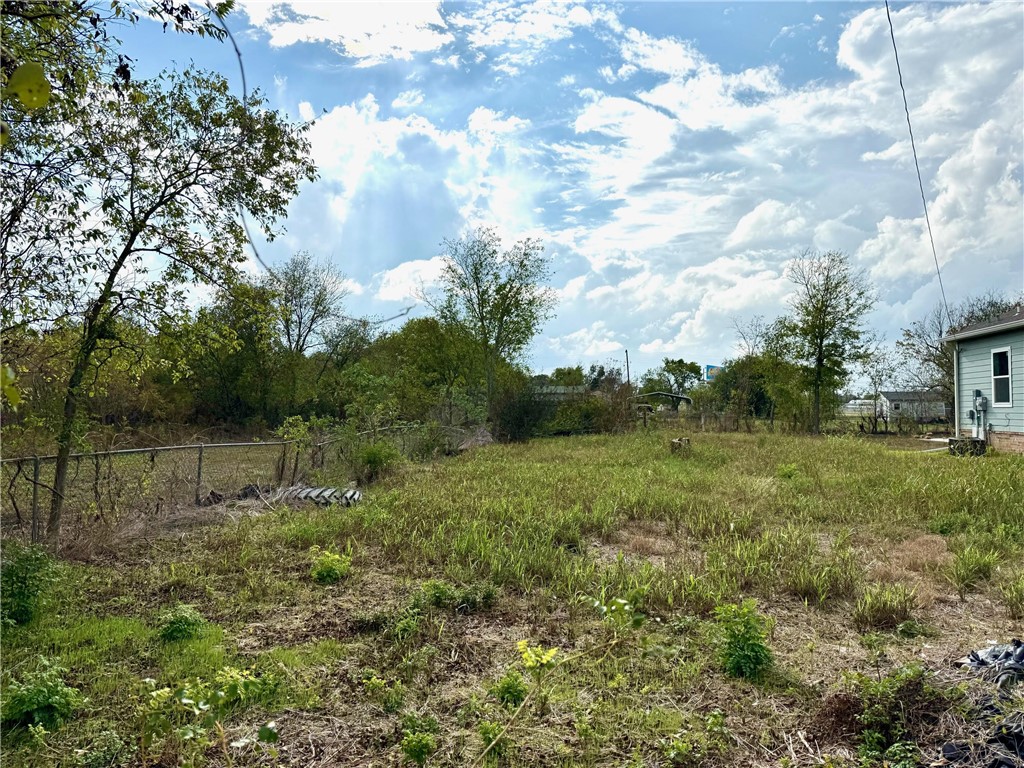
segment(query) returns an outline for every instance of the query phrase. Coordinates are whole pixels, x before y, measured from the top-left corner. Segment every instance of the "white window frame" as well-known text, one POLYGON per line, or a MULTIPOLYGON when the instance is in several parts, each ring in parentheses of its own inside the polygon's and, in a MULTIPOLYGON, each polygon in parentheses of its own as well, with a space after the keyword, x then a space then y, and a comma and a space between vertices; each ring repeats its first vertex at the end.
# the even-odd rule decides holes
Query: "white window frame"
POLYGON ((995 348, 990 349, 990 363, 992 391, 992 398, 991 405, 995 408, 1012 408, 1013 404, 1013 383, 1012 353, 1010 345, 1005 347, 995 348), (994 361, 995 354, 1005 352, 1007 356, 1007 374, 1004 376, 995 376, 994 361), (1007 379, 1009 400, 1005 402, 996 402, 996 388, 995 383, 997 379, 1007 379))

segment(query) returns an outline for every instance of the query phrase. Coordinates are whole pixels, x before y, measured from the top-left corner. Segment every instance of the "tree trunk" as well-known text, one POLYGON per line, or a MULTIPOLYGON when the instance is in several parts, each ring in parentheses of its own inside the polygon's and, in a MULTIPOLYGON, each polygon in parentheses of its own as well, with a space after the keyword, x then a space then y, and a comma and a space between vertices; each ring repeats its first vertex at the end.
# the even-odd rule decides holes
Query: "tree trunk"
POLYGON ((58 450, 55 465, 55 475, 46 535, 47 545, 55 555, 58 549, 65 495, 64 495, 75 420, 78 409, 79 390, 105 325, 112 317, 105 313, 109 306, 117 278, 132 250, 142 228, 156 207, 154 207, 141 218, 142 224, 130 233, 125 245, 109 272, 101 292, 86 314, 84 325, 84 334, 66 390, 62 421, 57 440, 58 450))
POLYGON ((98 339, 98 332, 95 321, 88 322, 88 326, 73 369, 67 385, 62 421, 57 440, 58 448, 55 465, 55 475, 46 535, 47 545, 55 555, 58 549, 67 474, 75 421, 77 415, 79 390, 98 339))

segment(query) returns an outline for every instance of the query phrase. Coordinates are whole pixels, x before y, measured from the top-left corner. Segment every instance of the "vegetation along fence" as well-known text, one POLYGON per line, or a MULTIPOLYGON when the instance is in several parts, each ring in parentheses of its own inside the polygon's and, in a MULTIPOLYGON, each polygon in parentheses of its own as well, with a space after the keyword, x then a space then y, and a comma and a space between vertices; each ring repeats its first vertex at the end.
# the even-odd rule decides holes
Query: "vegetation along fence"
MULTIPOLYGON (((73 528, 115 526, 127 515, 155 518, 186 507, 200 506, 235 496, 251 485, 261 489, 310 483, 344 484, 358 477, 359 450, 368 443, 388 442, 396 455, 416 456, 428 450, 444 449, 450 442, 441 436, 440 447, 435 436, 418 424, 399 428, 330 437, 320 441, 278 441, 183 445, 72 454, 65 489, 64 521, 73 528)), ((0 464, 0 514, 5 534, 39 542, 43 537, 54 488, 55 456, 4 458, 0 464)))

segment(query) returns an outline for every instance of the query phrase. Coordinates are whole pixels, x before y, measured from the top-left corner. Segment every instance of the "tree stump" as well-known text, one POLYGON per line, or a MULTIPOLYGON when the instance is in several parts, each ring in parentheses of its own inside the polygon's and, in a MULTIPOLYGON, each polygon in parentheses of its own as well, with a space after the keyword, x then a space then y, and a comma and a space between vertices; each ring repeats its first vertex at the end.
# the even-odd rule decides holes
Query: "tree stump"
POLYGON ((671 453, 684 457, 688 457, 691 453, 692 448, 691 447, 690 439, 684 437, 671 440, 670 447, 671 453))

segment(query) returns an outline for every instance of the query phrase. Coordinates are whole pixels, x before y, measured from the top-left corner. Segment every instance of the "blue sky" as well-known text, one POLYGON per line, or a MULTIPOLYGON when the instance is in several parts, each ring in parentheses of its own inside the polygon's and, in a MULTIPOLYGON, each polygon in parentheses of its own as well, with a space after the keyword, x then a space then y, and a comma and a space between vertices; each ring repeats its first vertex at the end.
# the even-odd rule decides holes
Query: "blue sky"
MULTIPOLYGON (((507 240, 538 236, 552 259, 557 311, 528 353, 533 369, 630 359, 634 372, 655 366, 666 356, 715 364, 735 353, 734 320, 783 314, 790 289, 785 264, 804 249, 844 249, 877 289, 881 300, 869 324, 890 342, 941 298, 915 176, 884 6, 876 3, 472 3, 242 2, 228 21, 242 51, 248 83, 294 119, 315 120, 310 135, 321 178, 303 189, 292 205, 285 234, 259 250, 272 265, 303 249, 347 275, 352 313, 385 317, 415 303, 420 286, 429 290, 439 274, 441 241, 482 225, 494 226, 507 240)), ((979 4, 894 4, 893 18, 943 280, 951 302, 988 289, 1024 290, 1024 203, 1022 199, 1022 137, 1024 133, 1024 7, 1016 1, 979 4)), ((229 45, 161 33, 159 26, 147 23, 124 38, 140 75, 191 62, 223 72, 239 85, 237 62, 229 45)))

